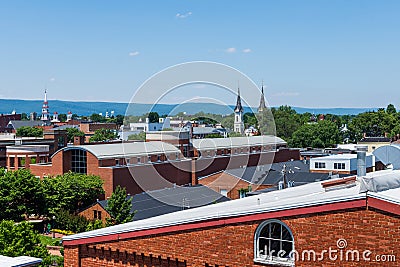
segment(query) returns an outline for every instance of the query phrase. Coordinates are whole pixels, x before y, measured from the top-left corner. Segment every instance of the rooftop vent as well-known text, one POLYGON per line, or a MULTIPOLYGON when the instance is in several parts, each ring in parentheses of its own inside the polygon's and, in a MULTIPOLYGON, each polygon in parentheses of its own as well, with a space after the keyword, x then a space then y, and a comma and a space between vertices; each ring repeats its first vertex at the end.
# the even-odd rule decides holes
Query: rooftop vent
POLYGON ((357 176, 360 177, 365 176, 366 174, 366 153, 368 149, 368 146, 362 145, 358 145, 360 146, 356 146, 357 150, 357 176))

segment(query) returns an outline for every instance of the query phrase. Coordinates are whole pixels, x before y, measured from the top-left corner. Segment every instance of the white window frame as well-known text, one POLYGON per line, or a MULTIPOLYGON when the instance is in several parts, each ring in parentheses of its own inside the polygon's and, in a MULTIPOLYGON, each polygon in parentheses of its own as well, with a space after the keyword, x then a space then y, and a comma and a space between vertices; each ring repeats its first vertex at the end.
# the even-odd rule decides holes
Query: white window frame
MULTIPOLYGON (((295 252, 295 247, 293 234, 290 228, 286 224, 279 220, 271 219, 272 220, 267 220, 261 223, 257 228, 254 237, 254 262, 271 265, 284 266, 295 266, 295 259, 275 257, 274 256, 262 255, 261 254, 258 248, 259 244, 260 235, 264 228, 269 226, 269 224, 274 223, 280 224, 282 228, 285 227, 290 234, 292 240, 286 240, 278 239, 281 241, 288 242, 292 242, 292 252, 295 252)), ((271 238, 261 237, 266 239, 277 240, 271 238)), ((294 254, 291 255, 294 256, 294 254)))

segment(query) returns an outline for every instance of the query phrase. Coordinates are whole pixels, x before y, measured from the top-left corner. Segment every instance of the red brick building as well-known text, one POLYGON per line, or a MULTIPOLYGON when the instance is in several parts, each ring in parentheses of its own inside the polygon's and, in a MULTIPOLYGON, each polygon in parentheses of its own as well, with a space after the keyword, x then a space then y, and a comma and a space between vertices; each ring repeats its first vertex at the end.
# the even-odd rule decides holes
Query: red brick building
POLYGON ((208 175, 222 170, 247 166, 253 166, 275 162, 286 161, 299 158, 299 150, 284 149, 286 143, 280 138, 266 138, 262 139, 253 137, 243 139, 239 136, 241 147, 232 146, 238 152, 221 154, 221 150, 228 150, 228 144, 237 142, 236 138, 227 138, 223 146, 219 145, 215 149, 211 149, 208 143, 201 143, 199 147, 194 147, 194 151, 201 151, 204 147, 206 151, 202 155, 198 152, 199 157, 183 157, 180 148, 168 143, 159 141, 143 142, 130 142, 107 144, 68 146, 56 152, 51 158, 51 163, 45 164, 34 164, 30 166, 31 172, 37 176, 44 176, 59 175, 70 171, 87 174, 99 175, 104 180, 105 197, 110 197, 114 189, 118 185, 126 188, 128 193, 133 195, 144 191, 160 189, 173 186, 173 184, 181 185, 198 184, 198 177, 208 175), (251 150, 250 147, 260 146, 260 140, 264 142, 265 149, 259 150, 251 150), (205 153, 212 150, 217 152, 209 156, 205 153), (275 143, 279 140, 279 150, 275 143))
POLYGON ((42 163, 47 163, 49 160, 49 145, 16 145, 12 146, 6 146, 6 162, 7 170, 17 170, 23 168, 29 169, 31 164, 42 163))
POLYGON ((89 142, 90 137, 93 136, 96 130, 105 129, 116 131, 117 131, 117 124, 115 123, 105 123, 91 122, 89 123, 80 123, 79 125, 80 131, 84 132, 85 134, 85 142, 89 142))
POLYGON ((398 266, 400 254, 400 171, 380 171, 361 178, 352 177, 325 182, 320 182, 203 207, 181 211, 144 220, 65 237, 63 238, 65 262, 65 267, 80 266, 90 267, 95 266, 220 266, 238 267, 257 266, 398 266), (381 189, 385 184, 386 190, 381 189))

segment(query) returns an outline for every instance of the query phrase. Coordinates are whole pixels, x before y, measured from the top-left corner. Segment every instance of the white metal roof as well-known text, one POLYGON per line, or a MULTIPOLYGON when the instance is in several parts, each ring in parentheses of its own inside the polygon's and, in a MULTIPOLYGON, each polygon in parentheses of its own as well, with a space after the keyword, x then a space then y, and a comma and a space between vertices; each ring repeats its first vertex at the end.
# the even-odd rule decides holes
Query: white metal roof
MULTIPOLYGON (((321 157, 313 158, 310 160, 315 161, 319 161, 336 160, 342 160, 357 159, 357 154, 349 154, 345 153, 347 154, 337 154, 321 157)), ((366 156, 373 156, 373 154, 371 153, 366 153, 366 156)))
POLYGON ((65 150, 78 149, 82 149, 87 151, 95 155, 98 159, 115 158, 119 158, 139 156, 144 156, 155 154, 161 154, 178 153, 181 151, 173 145, 164 142, 158 141, 152 141, 150 142, 128 142, 108 144, 87 145, 73 146, 65 148, 65 150))
MULTIPOLYGON (((335 190, 325 190, 322 185, 323 182, 316 182, 301 186, 257 195, 230 201, 177 212, 119 225, 92 231, 64 237, 63 240, 71 240, 142 230, 202 221, 213 219, 224 218, 277 211, 333 203, 361 199, 365 199, 367 195, 378 196, 396 203, 400 203, 400 188, 391 189, 376 193, 370 193, 360 192, 362 182, 356 181, 354 186, 335 190)), ((391 175, 393 178, 400 179, 400 170, 390 171, 391 172, 384 171, 369 173, 365 176, 371 178, 391 175)))
POLYGON ((5 267, 16 267, 31 266, 39 264, 42 262, 42 259, 33 257, 26 256, 12 257, 11 257, 0 255, 0 266, 5 267))
POLYGON ((192 140, 193 146, 198 150, 209 150, 227 148, 231 148, 251 146, 274 145, 286 145, 287 143, 282 139, 278 137, 274 136, 266 135, 261 136, 238 137, 226 138, 216 138, 196 139, 192 140))
POLYGON ((167 214, 140 221, 114 226, 97 230, 64 237, 64 240, 73 240, 83 238, 135 231, 156 228, 206 220, 269 212, 309 206, 321 204, 325 204, 357 199, 361 199, 367 196, 359 193, 360 185, 339 190, 326 191, 319 182, 302 186, 290 188, 231 201, 177 212, 171 214, 167 214))

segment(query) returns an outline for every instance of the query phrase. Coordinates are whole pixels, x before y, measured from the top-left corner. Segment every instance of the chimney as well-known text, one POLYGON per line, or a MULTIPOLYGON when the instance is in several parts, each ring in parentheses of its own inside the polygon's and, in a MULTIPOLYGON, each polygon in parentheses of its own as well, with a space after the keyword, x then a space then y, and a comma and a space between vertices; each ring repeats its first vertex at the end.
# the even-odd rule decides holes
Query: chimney
POLYGON ((198 184, 198 179, 196 171, 196 160, 194 159, 192 159, 191 164, 191 183, 193 186, 198 184))
POLYGON ((356 145, 357 153, 357 176, 360 177, 365 176, 366 174, 366 153, 368 149, 368 146, 362 145, 358 145, 357 147, 356 145))
POLYGON ((85 137, 83 136, 74 136, 73 145, 77 146, 78 145, 83 145, 84 143, 85 137))

